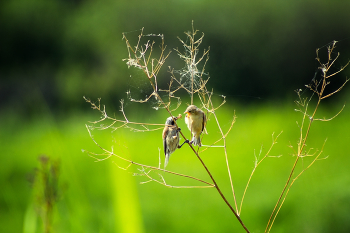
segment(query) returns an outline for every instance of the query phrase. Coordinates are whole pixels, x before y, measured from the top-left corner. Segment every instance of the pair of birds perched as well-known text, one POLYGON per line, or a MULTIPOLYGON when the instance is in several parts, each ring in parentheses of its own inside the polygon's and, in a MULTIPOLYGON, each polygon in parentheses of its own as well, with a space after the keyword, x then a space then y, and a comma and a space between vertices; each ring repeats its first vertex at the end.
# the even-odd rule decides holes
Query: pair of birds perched
POLYGON ((201 142, 200 137, 201 134, 204 129, 206 122, 206 117, 203 111, 194 105, 189 105, 185 112, 185 121, 189 129, 193 135, 192 141, 186 140, 183 144, 179 145, 179 132, 181 129, 176 127, 175 122, 177 119, 181 118, 181 114, 179 117, 168 117, 165 123, 165 127, 163 131, 163 143, 165 156, 165 160, 164 167, 166 167, 169 161, 170 156, 177 148, 181 148, 184 143, 187 143, 195 145, 201 146, 201 142))

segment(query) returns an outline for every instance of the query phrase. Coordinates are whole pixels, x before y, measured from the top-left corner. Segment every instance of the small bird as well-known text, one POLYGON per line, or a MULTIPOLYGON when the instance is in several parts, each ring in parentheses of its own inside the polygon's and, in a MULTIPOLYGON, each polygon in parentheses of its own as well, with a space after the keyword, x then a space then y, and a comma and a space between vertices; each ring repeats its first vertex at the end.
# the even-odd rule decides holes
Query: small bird
POLYGON ((181 148, 183 144, 187 142, 187 143, 190 141, 186 140, 182 145, 179 145, 179 132, 181 129, 176 127, 175 122, 175 121, 183 116, 179 115, 178 117, 168 117, 165 123, 165 125, 162 136, 163 140, 164 151, 165 155, 165 159, 164 168, 166 167, 169 161, 170 156, 177 148, 181 148))
POLYGON ((189 105, 184 113, 186 114, 185 121, 189 129, 193 135, 192 141, 188 143, 196 145, 201 146, 201 142, 200 137, 201 134, 204 129, 206 122, 206 116, 204 112, 200 109, 194 105, 189 105))

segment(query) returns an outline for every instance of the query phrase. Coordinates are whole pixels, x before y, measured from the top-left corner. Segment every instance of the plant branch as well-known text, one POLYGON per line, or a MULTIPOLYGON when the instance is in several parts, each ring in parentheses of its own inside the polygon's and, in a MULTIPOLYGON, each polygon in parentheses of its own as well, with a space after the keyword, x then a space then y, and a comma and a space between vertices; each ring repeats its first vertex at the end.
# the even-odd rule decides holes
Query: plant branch
MULTIPOLYGON (((321 81, 318 81, 315 77, 313 80, 313 85, 306 85, 312 92, 317 95, 318 99, 312 114, 308 114, 308 110, 309 104, 314 94, 312 94, 310 98, 302 100, 299 92, 297 92, 299 97, 300 101, 296 102, 305 109, 299 111, 303 114, 302 123, 300 127, 300 133, 298 145, 297 155, 294 163, 288 177, 283 189, 271 214, 266 227, 265 233, 270 232, 276 218, 279 212, 292 185, 295 181, 306 169, 301 172, 297 177, 292 180, 296 167, 298 163, 299 159, 305 157, 304 152, 306 145, 306 143, 310 133, 312 123, 316 120, 321 120, 319 119, 315 119, 316 113, 318 111, 321 101, 325 98, 327 98, 340 91, 346 83, 347 83, 348 79, 346 79, 345 83, 342 85, 335 91, 327 95, 324 94, 326 88, 329 83, 328 79, 333 76, 337 74, 345 68, 349 63, 349 62, 343 67, 339 70, 329 75, 327 74, 330 69, 339 56, 339 52, 334 60, 332 58, 332 54, 335 47, 336 41, 333 41, 331 45, 327 47, 328 53, 328 58, 326 63, 322 63, 319 54, 319 49, 316 50, 316 60, 320 63, 321 67, 319 67, 323 73, 321 77, 321 81), (304 132, 305 121, 307 118, 309 121, 304 132), (321 85, 319 88, 319 83, 321 85)), ((344 106, 338 113, 328 120, 330 120, 336 117, 343 110, 344 106)), ((319 154, 307 168, 308 169, 318 158, 319 154)), ((321 121, 328 121, 325 119, 321 121)))
POLYGON ((243 194, 240 205, 239 212, 237 213, 241 214, 242 207, 245 196, 246 193, 249 185, 254 173, 257 168, 262 162, 265 158, 269 157, 269 155, 273 147, 277 142, 277 140, 282 133, 284 131, 281 131, 274 139, 274 132, 272 135, 272 143, 270 147, 264 156, 259 162, 257 157, 255 163, 255 164, 247 183, 244 191, 243 194))

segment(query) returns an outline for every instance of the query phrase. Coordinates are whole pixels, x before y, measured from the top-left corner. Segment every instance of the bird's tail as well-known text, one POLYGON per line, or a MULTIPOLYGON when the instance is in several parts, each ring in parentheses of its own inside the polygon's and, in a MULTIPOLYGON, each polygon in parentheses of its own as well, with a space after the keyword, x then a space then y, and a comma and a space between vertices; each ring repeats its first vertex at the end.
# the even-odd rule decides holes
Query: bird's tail
POLYGON ((197 144, 200 148, 201 146, 201 141, 200 136, 195 137, 197 136, 193 136, 192 142, 193 140, 193 145, 197 146, 197 144))
POLYGON ((164 170, 168 164, 170 156, 171 155, 167 153, 165 156, 164 166, 164 170))

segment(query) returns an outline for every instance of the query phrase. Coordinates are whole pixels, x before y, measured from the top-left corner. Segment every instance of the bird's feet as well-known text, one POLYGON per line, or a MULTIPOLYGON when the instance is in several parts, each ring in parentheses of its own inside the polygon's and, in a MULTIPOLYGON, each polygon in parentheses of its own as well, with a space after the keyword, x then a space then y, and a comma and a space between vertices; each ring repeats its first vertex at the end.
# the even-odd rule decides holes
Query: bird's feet
POLYGON ((177 147, 180 148, 186 143, 190 143, 189 142, 188 138, 187 140, 185 140, 182 144, 177 147))

